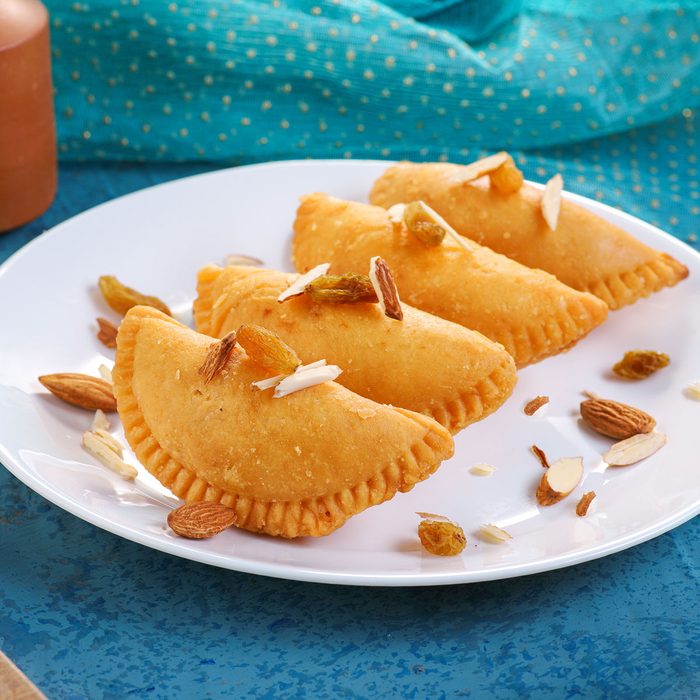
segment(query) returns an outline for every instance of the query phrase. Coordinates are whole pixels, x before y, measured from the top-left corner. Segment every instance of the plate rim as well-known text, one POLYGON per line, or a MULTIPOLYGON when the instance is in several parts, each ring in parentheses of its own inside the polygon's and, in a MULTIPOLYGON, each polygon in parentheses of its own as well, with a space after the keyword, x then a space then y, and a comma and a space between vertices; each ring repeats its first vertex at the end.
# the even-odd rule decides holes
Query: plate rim
MULTIPOLYGON (((74 503, 66 496, 52 488, 15 461, 5 446, 0 441, 0 462, 14 477, 43 498, 74 516, 114 535, 170 555, 225 569, 287 580, 328 584, 385 587, 417 587, 494 581, 556 570, 608 556, 643 543, 668 532, 700 514, 700 495, 697 501, 657 522, 621 537, 612 544, 604 544, 539 560, 535 563, 503 564, 490 569, 421 573, 359 573, 330 571, 304 566, 258 561, 193 549, 167 539, 121 525, 84 506, 74 503)), ((389 166, 397 161, 377 159, 295 159, 262 162, 246 165, 218 168, 144 187, 98 204, 64 220, 33 238, 9 256, 0 266, 0 285, 6 272, 37 245, 61 232, 62 228, 102 208, 156 189, 241 170, 313 167, 321 163, 336 167, 389 166)), ((682 240, 635 216, 610 205, 564 190, 565 197, 585 207, 614 214, 635 226, 641 226, 700 263, 700 253, 682 240)), ((543 184, 527 181, 531 185, 542 190, 543 184)))

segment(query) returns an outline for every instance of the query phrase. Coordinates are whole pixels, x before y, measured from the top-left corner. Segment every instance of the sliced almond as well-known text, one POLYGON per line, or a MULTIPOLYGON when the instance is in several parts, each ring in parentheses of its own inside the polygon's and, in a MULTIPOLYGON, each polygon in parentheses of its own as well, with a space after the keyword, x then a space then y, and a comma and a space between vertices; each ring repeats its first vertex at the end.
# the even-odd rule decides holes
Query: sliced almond
POLYGON ((542 467, 546 469, 551 468, 549 463, 546 455, 544 451, 539 448, 538 446, 533 444, 530 449, 539 461, 542 467))
POLYGON ((507 531, 492 524, 486 524, 481 526, 480 525, 479 533, 483 539, 496 544, 504 544, 513 538, 507 531))
POLYGON ((496 468, 491 465, 484 463, 478 463, 472 467, 469 471, 473 474, 479 476, 490 476, 495 472, 496 468))
POLYGON ((603 456, 604 461, 611 466, 625 466, 634 464, 652 455, 660 449, 667 442, 667 438, 664 434, 657 432, 636 435, 621 441, 613 445, 603 456))
POLYGON ((84 409, 94 411, 99 409, 109 413, 117 410, 116 404, 111 385, 104 379, 76 373, 60 373, 41 376, 38 378, 41 384, 57 397, 66 402, 84 409))
POLYGON ((543 475, 537 489, 536 496, 538 503, 543 506, 547 506, 557 503, 570 494, 579 483, 583 475, 583 460, 580 456, 572 458, 563 458, 556 461, 543 475))
POLYGON ((596 493, 594 491, 590 491, 583 494, 576 507, 576 513, 579 517, 583 517, 587 515, 590 506, 593 501, 596 497, 596 493))
POLYGON ((300 275, 289 287, 278 296, 277 301, 281 303, 290 298, 296 296, 303 294, 306 286, 318 277, 326 274, 330 267, 330 263, 321 263, 304 274, 300 275))
POLYGON ((402 203, 398 203, 393 205, 387 209, 387 214, 390 221, 394 226, 401 226, 403 222, 406 204, 402 203))
POLYGON ((185 505, 171 511, 168 515, 167 522, 170 527, 177 535, 191 539, 202 539, 214 536, 227 529, 236 523, 237 519, 236 511, 219 503, 207 502, 199 502, 185 505))
POLYGON ((403 314, 397 288, 391 272, 388 266, 382 258, 378 256, 373 256, 370 261, 370 266, 369 277, 376 293, 381 310, 388 317, 399 321, 403 319, 403 314))
POLYGON ((326 382, 335 380, 343 371, 336 365, 326 365, 324 366, 318 366, 305 370, 301 369, 286 377, 277 384, 274 393, 273 398, 281 398, 295 392, 321 384, 326 382))
POLYGON ((504 152, 500 152, 469 164, 463 167, 460 172, 460 179, 464 182, 469 182, 492 172, 508 162, 510 157, 508 153, 504 152))
POLYGON ((554 231, 557 225, 561 204, 561 196, 563 188, 563 179, 560 174, 556 174, 546 183, 541 200, 541 208, 542 214, 549 228, 554 231))
POLYGON ((97 337, 103 345, 111 349, 116 348, 116 339, 118 331, 118 327, 112 322, 107 319, 101 317, 97 317, 98 330, 97 337))
POLYGON ((634 435, 651 432, 657 423, 653 417, 641 410, 631 406, 610 400, 600 398, 584 400, 580 405, 580 412, 583 419, 592 429, 606 436, 619 439, 629 438, 634 435))
POLYGON ((262 391, 275 387, 286 377, 290 375, 281 374, 276 376, 257 381, 250 384, 255 388, 262 391))
POLYGON ((138 474, 137 470, 133 466, 126 463, 121 458, 112 448, 112 447, 103 437, 92 431, 86 431, 82 437, 82 445, 85 450, 99 461, 103 465, 125 478, 130 479, 135 478, 138 474))
POLYGON ((210 346, 204 362, 200 367, 198 371, 204 378, 205 384, 211 381, 223 370, 230 358, 234 350, 236 343, 236 333, 232 331, 215 343, 210 346))
POLYGON ((686 388, 686 393, 692 398, 696 400, 700 400, 700 380, 696 381, 692 381, 686 388))
POLYGON ((98 371, 101 377, 111 386, 113 385, 112 371, 104 364, 99 364, 98 371))
POLYGON ((264 262, 261 260, 255 257, 242 254, 230 254, 225 257, 223 261, 223 266, 250 266, 259 267, 264 266, 264 262))
POLYGON ((96 430, 100 429, 103 430, 109 430, 110 424, 108 419, 103 411, 98 409, 95 413, 92 424, 91 429, 96 430))
POLYGON ((443 515, 435 514, 434 513, 417 511, 416 514, 421 518, 427 520, 432 520, 438 522, 453 522, 451 519, 443 515))
POLYGON ((535 414, 541 407, 549 403, 549 396, 538 396, 527 402, 523 410, 526 415, 531 416, 535 414))
POLYGON ((123 445, 110 433, 106 430, 98 428, 91 431, 98 437, 116 454, 121 458, 123 458, 123 445))

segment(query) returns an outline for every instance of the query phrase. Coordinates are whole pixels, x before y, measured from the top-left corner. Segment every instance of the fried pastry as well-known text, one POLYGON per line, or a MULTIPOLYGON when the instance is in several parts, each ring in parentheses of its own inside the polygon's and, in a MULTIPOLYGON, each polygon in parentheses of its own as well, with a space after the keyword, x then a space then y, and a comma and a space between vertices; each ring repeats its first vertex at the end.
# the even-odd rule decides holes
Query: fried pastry
POLYGON ((673 285, 687 276, 688 268, 667 254, 656 251, 637 240, 625 231, 567 199, 562 199, 556 228, 551 231, 540 209, 542 192, 524 183, 516 192, 505 194, 495 186, 488 176, 472 180, 466 166, 443 163, 401 163, 389 168, 374 184, 370 195, 371 203, 387 208, 397 203, 422 200, 436 211, 459 233, 525 265, 551 272, 561 281, 577 290, 589 292, 603 300, 612 309, 620 308, 665 287, 673 285))
POLYGON ((606 318, 607 306, 593 295, 571 289, 546 272, 531 269, 460 236, 460 244, 448 237, 438 245, 425 245, 406 229, 405 224, 393 222, 382 207, 344 201, 319 193, 303 197, 294 226, 293 257, 298 271, 304 271, 321 262, 330 261, 332 272, 339 273, 367 268, 370 257, 378 255, 385 259, 393 271, 403 300, 418 308, 482 333, 492 340, 503 345, 520 367, 568 349, 606 318))
POLYGON ((245 324, 260 324, 274 331, 295 349, 305 363, 321 358, 344 369, 337 381, 352 391, 380 403, 396 405, 428 415, 453 432, 487 416, 498 408, 512 392, 516 379, 514 362, 505 350, 479 333, 403 304, 403 320, 397 321, 387 317, 376 303, 323 303, 303 294, 279 303, 278 298, 300 275, 242 266, 206 266, 198 274, 198 297, 193 305, 197 331, 219 338, 245 324))
POLYGON ((448 430, 424 415, 375 403, 330 380, 279 398, 251 386, 268 375, 236 344, 222 370, 205 378, 200 371, 215 340, 189 329, 153 308, 135 307, 122 320, 117 339, 116 361, 113 373, 115 395, 126 438, 145 468, 171 491, 188 502, 208 501, 221 503, 234 509, 238 528, 286 537, 319 536, 332 532, 354 514, 393 497, 397 491, 407 491, 436 470, 441 461, 453 455, 453 442, 448 430))

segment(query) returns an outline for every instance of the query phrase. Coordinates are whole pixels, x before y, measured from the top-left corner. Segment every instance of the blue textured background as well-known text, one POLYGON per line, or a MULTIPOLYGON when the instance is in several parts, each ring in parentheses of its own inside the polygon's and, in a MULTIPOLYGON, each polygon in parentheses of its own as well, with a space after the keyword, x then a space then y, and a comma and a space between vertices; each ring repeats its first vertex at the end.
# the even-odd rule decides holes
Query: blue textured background
MULTIPOLYGON (((152 551, 99 530, 54 507, 0 469, 0 646, 51 699, 288 697, 333 698, 535 698, 695 699, 700 685, 700 622, 698 574, 700 567, 700 518, 629 551, 569 569, 503 582, 423 589, 357 589, 280 581, 215 569, 152 551)), ((627 208, 697 246, 698 192, 694 122, 692 114, 624 135, 555 150, 515 153, 530 178, 542 179, 541 172, 562 171, 569 189, 627 208)), ((99 202, 157 182, 206 170, 204 165, 63 164, 59 195, 51 210, 35 223, 0 237, 0 260, 44 229, 99 202)), ((2 342, 8 342, 8 329, 2 329, 2 342)))

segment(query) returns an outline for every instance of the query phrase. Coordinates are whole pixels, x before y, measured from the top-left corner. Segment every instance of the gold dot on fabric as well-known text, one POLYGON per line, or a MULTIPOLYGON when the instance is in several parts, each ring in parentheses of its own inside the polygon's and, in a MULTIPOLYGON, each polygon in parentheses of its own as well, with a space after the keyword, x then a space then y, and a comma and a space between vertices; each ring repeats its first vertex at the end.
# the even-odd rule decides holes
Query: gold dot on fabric
POLYGON ((186 137, 190 134, 189 133, 188 129, 183 127, 179 131, 180 136, 185 137, 186 137))
POLYGON ((370 41, 373 45, 374 44, 378 43, 379 39, 379 37, 377 34, 373 34, 371 35, 370 36, 370 41))
POLYGON ((227 140, 227 135, 224 133, 219 133, 218 136, 219 141, 224 142, 227 140))
POLYGON ((416 50, 418 47, 418 42, 415 40, 411 40, 408 45, 410 50, 416 50))
POLYGON ((264 112, 265 111, 269 110, 272 106, 272 105, 271 101, 267 100, 266 100, 261 103, 261 108, 264 112))
POLYGON ((494 95, 494 91, 492 87, 488 86, 482 90, 482 95, 485 97, 491 97, 494 95))
POLYGON ((311 14, 317 16, 321 14, 321 8, 318 6, 313 6, 311 9, 311 14))
POLYGON ((541 70, 538 70, 536 74, 538 78, 543 79, 546 77, 546 74, 544 70, 540 69, 541 70))
POLYGON ((91 132, 87 130, 84 130, 82 133, 82 138, 85 140, 89 140, 91 137, 91 132))
POLYGON ((512 80, 512 74, 510 71, 506 71, 504 74, 504 79, 509 82, 510 81, 512 80))
POLYGON ((454 89, 454 87, 452 83, 444 83, 443 86, 443 91, 447 93, 452 93, 454 89))
POLYGON ((290 125, 288 121, 285 119, 284 119, 280 121, 280 127, 283 129, 288 129, 290 125))
POLYGON ((638 55, 640 54, 642 50, 641 46, 637 45, 633 45, 631 48, 631 50, 634 55, 638 55))
POLYGON ((430 63, 426 65, 425 70, 430 73, 435 72, 436 68, 435 64, 431 63, 430 63))
POLYGON ((251 123, 251 122, 250 118, 246 117, 242 117, 240 121, 241 125, 245 126, 249 126, 251 123))
POLYGON ((583 107, 581 102, 575 102, 573 106, 574 111, 582 111, 582 109, 583 107))
POLYGON ((207 112, 202 112, 200 115, 200 119, 204 122, 209 122, 210 120, 210 114, 207 112))
POLYGON ((514 61, 518 63, 521 63, 524 59, 523 54, 519 52, 516 52, 514 55, 514 61))
POLYGON ((457 54, 456 50, 452 47, 448 48, 447 53, 448 57, 452 59, 456 58, 457 54))
POLYGON ((128 138, 124 137, 122 137, 119 142, 120 144, 121 145, 125 147, 129 145, 129 142, 128 138))
POLYGON ((521 96, 524 98, 528 98, 530 95, 531 94, 529 89, 527 88, 523 88, 521 91, 521 96))
POLYGON ((226 34, 226 40, 229 42, 234 42, 236 39, 237 35, 235 31, 233 30, 229 30, 226 34))
POLYGON ((361 18, 359 14, 356 13, 351 16, 351 23, 356 24, 358 24, 361 20, 361 18))
POLYGON ((257 55, 257 51, 255 49, 251 48, 246 51, 246 57, 250 59, 254 59, 257 55))
POLYGON ((392 69, 394 68, 396 64, 396 60, 394 56, 388 56, 385 60, 385 64, 387 68, 392 69))
POLYGON ((224 105, 230 105, 232 101, 232 99, 230 95, 223 95, 222 97, 222 101, 224 105))
POLYGON ((366 69, 363 73, 363 77, 367 80, 372 80, 376 77, 373 71, 369 69, 366 69))
POLYGON ((547 110, 547 109, 546 105, 538 105, 536 109, 537 113, 540 114, 544 114, 547 110))

